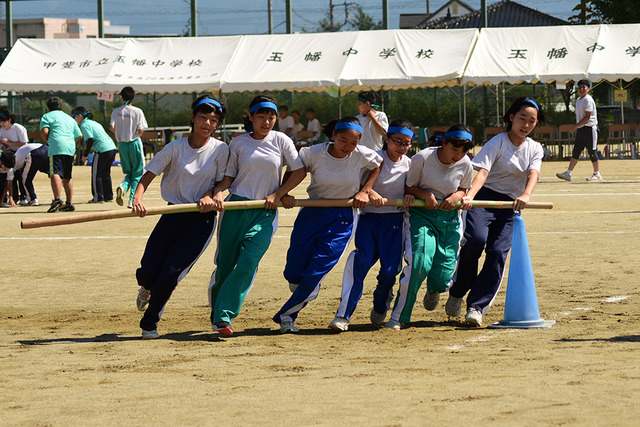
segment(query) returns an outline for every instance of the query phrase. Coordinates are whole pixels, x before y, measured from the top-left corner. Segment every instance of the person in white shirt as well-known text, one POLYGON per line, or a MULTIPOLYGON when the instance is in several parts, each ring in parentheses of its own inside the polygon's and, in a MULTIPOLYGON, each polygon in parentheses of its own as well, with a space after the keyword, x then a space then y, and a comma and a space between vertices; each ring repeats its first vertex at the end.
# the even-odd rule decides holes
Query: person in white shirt
POLYGON ((579 97, 576 101, 576 119, 577 123, 573 129, 575 133, 575 142, 568 169, 564 172, 555 174, 559 178, 568 181, 572 180, 572 172, 579 160, 580 155, 586 148, 593 167, 593 172, 592 176, 585 179, 588 181, 602 181, 602 177, 599 170, 599 159, 597 153, 598 125, 597 118, 597 112, 595 102, 589 93, 591 84, 588 80, 583 79, 578 82, 578 91, 579 97))
POLYGON ((122 89, 120 93, 123 105, 114 110, 111 117, 110 127, 116 138, 120 159, 122 169, 125 176, 122 182, 116 190, 116 202, 123 207, 126 194, 130 191, 129 201, 127 207, 131 208, 135 191, 138 183, 144 172, 144 155, 142 143, 140 139, 144 129, 148 127, 143 111, 139 108, 133 106, 132 104, 135 97, 135 91, 132 87, 128 86, 122 89))
POLYGON ((279 118, 278 122, 278 126, 279 131, 283 132, 293 140, 295 140, 295 134, 293 134, 294 123, 294 119, 289 115, 288 110, 288 106, 284 105, 278 106, 278 114, 279 118))
POLYGON ((508 254, 511 248, 514 222, 520 210, 526 207, 537 184, 544 152, 541 144, 528 137, 539 122, 545 122, 546 116, 537 102, 531 98, 520 97, 510 106, 503 119, 507 125, 506 132, 499 134, 486 143, 472 161, 473 168, 478 171, 466 196, 462 198, 463 209, 467 210, 464 233, 464 242, 460 250, 456 279, 450 289, 445 311, 450 316, 460 316, 462 308, 463 298, 468 292, 466 322, 473 326, 482 326, 483 314, 488 311, 495 299, 501 284, 508 254), (473 199, 513 201, 513 209, 471 208, 473 199), (478 266, 483 250, 485 254, 483 266, 478 273, 478 266))
POLYGON ((229 151, 227 144, 210 136, 225 117, 226 107, 216 99, 204 95, 197 98, 192 105, 191 132, 189 136, 173 141, 163 148, 149 163, 134 193, 133 212, 142 217, 146 215, 147 209, 142 199, 145 192, 155 177, 162 174, 161 189, 162 198, 170 204, 184 204, 197 203, 200 211, 168 214, 162 215, 148 239, 136 276, 139 287, 136 303, 138 310, 145 312, 140 322, 143 340, 158 338, 157 326, 171 294, 205 250, 213 237, 216 221, 216 211, 222 210, 222 201, 213 199, 212 190, 225 174, 229 151))
POLYGON ((318 140, 320 138, 322 129, 318 119, 315 118, 315 112, 313 109, 309 108, 306 113, 306 115, 308 122, 306 128, 307 131, 312 132, 312 137, 308 140, 308 144, 311 145, 315 144, 318 140))
POLYGON ((300 122, 300 113, 297 111, 293 111, 291 114, 292 119, 293 117, 294 124, 292 129, 292 133, 294 137, 292 139, 297 142, 297 135, 299 131, 303 131, 305 129, 304 125, 300 122))
POLYGON ((365 146, 375 151, 381 150, 384 142, 384 138, 387 132, 389 126, 387 117, 385 113, 381 111, 377 111, 380 107, 375 104, 375 96, 371 91, 360 92, 357 98, 357 106, 360 113, 357 117, 363 129, 362 137, 359 144, 365 146))
MULTIPOLYGON (((21 147, 28 143, 28 135, 26 129, 20 124, 16 123, 16 116, 7 107, 0 107, 0 148, 5 149, 9 149, 15 153, 21 147)), ((15 170, 15 178, 13 182, 13 194, 19 197, 19 203, 23 206, 27 204, 27 195, 22 183, 20 170, 15 170)))

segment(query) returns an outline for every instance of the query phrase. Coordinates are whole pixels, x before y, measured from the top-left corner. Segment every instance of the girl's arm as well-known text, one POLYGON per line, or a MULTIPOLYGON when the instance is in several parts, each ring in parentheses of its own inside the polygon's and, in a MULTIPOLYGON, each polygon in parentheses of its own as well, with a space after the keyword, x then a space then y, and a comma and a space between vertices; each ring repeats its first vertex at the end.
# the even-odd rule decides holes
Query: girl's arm
POLYGON ((532 194, 538 181, 539 172, 533 169, 528 171, 527 182, 523 194, 518 197, 514 202, 513 207, 514 210, 520 210, 525 207, 529 202, 532 194))
POLYGON ((425 209, 433 210, 438 208, 438 204, 436 198, 432 192, 427 190, 423 190, 418 187, 414 186, 408 187, 410 186, 405 186, 405 194, 408 195, 413 196, 417 199, 424 200, 425 204, 425 209))
POLYGON ((461 200, 463 204, 462 209, 467 210, 472 208, 471 202, 482 187, 486 181, 489 173, 487 169, 481 168, 473 179, 471 188, 468 191, 466 195, 461 200))
POLYGON ((150 184, 156 176, 156 175, 151 172, 147 171, 141 178, 137 186, 132 203, 133 208, 133 212, 137 214, 140 217, 144 217, 147 212, 146 208, 142 200, 143 195, 150 184))
MULTIPOLYGON (((370 192, 372 191, 372 187, 380 173, 380 167, 371 170, 369 173, 365 182, 362 186, 359 192, 354 195, 353 207, 358 208, 364 208, 370 200, 370 192)), ((378 203, 379 201, 381 206, 381 200, 375 202, 378 203)))
MULTIPOLYGON (((306 170, 304 167, 292 171, 287 177, 287 173, 283 178, 284 183, 272 194, 266 197, 265 209, 276 209, 282 198, 288 194, 292 189, 299 185, 306 176, 306 170)), ((291 199, 288 199, 285 207, 289 208, 293 207, 291 199)))
POLYGON ((228 176, 224 176, 222 180, 216 183, 213 188, 204 193, 199 202, 198 202, 201 214, 202 213, 210 212, 211 210, 215 210, 219 212, 224 209, 224 193, 232 184, 235 178, 228 176))

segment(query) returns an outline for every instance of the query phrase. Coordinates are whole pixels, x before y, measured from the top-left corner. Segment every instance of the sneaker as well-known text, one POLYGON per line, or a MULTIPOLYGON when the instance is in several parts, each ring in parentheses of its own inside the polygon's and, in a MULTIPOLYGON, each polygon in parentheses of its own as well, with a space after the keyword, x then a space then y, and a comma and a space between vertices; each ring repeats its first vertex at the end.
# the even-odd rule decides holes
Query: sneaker
POLYGON ((212 326, 214 332, 217 332, 223 335, 231 336, 233 333, 230 323, 225 321, 221 321, 216 323, 212 326))
POLYGON ((26 204, 29 206, 39 206, 39 203, 37 199, 34 199, 30 201, 26 204))
POLYGON ((459 317, 462 312, 462 306, 464 301, 463 298, 459 298, 449 295, 448 299, 445 306, 445 311, 448 316, 455 317, 459 317))
POLYGON ((126 191, 122 186, 118 186, 116 190, 116 202, 119 206, 123 206, 124 204, 124 196, 125 196, 127 192, 126 191))
POLYGON ((329 328, 340 332, 347 331, 349 326, 349 322, 346 318, 337 316, 333 319, 329 325, 329 328))
POLYGON ((142 339, 156 339, 160 337, 160 334, 155 330, 148 331, 146 330, 142 330, 142 339))
POLYGON ((570 181, 571 181, 572 175, 567 171, 564 172, 556 174, 556 177, 563 180, 570 181))
POLYGON ((86 203, 91 204, 100 203, 97 200, 92 198, 93 199, 91 199, 86 203))
POLYGON ((26 206, 28 205, 28 201, 27 203, 26 199, 22 199, 19 201, 19 205, 22 206, 26 206))
POLYGON ((384 325, 385 328, 387 328, 395 330, 399 330, 407 327, 406 323, 394 320, 388 320, 384 325))
POLYGON ((289 283, 289 288, 292 293, 298 288, 299 284, 289 283))
POLYGON ((429 311, 432 311, 436 309, 439 303, 440 298, 440 294, 441 293, 437 292, 430 293, 427 291, 423 300, 423 304, 425 309, 429 311))
POLYGON ((127 205, 127 207, 128 209, 132 209, 133 207, 132 201, 129 201, 127 205))
POLYGON ((59 211, 66 212, 70 212, 75 211, 75 207, 72 203, 66 202, 64 206, 60 207, 59 211))
POLYGON ((478 310, 474 308, 470 308, 467 313, 465 317, 465 319, 466 323, 473 326, 478 327, 482 325, 482 313, 478 310))
POLYGON ((372 324, 378 327, 382 326, 384 324, 386 317, 386 312, 381 314, 376 312, 375 309, 372 308, 370 315, 370 319, 372 324))
POLYGON ((48 208, 47 213, 52 213, 58 211, 63 205, 63 203, 61 199, 53 199, 49 209, 48 208))
POLYGON ((281 323, 280 329, 280 333, 284 334, 289 333, 297 333, 300 331, 299 330, 295 325, 293 321, 285 321, 281 323))
POLYGON ((587 177, 586 180, 592 182, 599 181, 603 181, 603 179, 601 175, 599 173, 597 174, 594 173, 591 177, 587 177))
POLYGON ((138 310, 141 311, 145 311, 145 308, 148 303, 150 299, 150 291, 144 288, 145 287, 140 287, 136 300, 136 305, 138 310))

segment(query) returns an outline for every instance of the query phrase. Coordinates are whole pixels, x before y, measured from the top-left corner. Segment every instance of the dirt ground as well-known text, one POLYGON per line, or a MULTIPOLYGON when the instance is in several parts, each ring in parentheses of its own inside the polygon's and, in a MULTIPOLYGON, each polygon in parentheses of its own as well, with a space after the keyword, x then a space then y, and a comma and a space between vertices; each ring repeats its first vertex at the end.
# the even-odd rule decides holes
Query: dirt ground
MULTIPOLYGON (((340 425, 637 425, 640 414, 640 293, 636 276, 640 249, 640 161, 612 160, 601 162, 604 183, 587 183, 583 178, 591 174, 589 162, 580 162, 571 184, 554 178, 566 163, 545 163, 533 200, 554 202, 553 211, 524 211, 541 317, 557 321, 551 329, 537 330, 470 328, 444 314, 444 300, 434 313, 421 308, 422 288, 410 328, 399 331, 375 329, 368 323, 375 277, 372 272, 365 283, 365 292, 347 333, 337 334, 327 328, 338 305, 343 262, 326 278, 318 299, 303 310, 297 323, 302 333, 281 336, 271 318, 291 293, 281 274, 295 211, 281 211, 279 231, 260 266, 257 280, 234 326, 235 336, 221 339, 210 330, 206 291, 213 266, 215 240, 175 292, 158 327, 162 339, 142 342, 135 303, 137 288, 134 274, 156 217, 113 220, 21 231, 20 220, 66 214, 45 214, 47 206, 0 209, 1 238, 5 255, 0 290, 0 425, 171 425, 340 425)), ((89 167, 74 168, 77 210, 83 212, 120 208, 116 204, 90 205, 89 167)), ((484 321, 488 324, 503 318, 505 285, 484 321)), ((49 202, 51 194, 47 178, 40 173, 36 182, 40 202, 49 202)), ((149 205, 161 205, 158 179, 145 197, 149 205)), ((121 179, 121 170, 114 169, 114 181, 121 179)), ((303 198, 304 185, 295 190, 303 198)))

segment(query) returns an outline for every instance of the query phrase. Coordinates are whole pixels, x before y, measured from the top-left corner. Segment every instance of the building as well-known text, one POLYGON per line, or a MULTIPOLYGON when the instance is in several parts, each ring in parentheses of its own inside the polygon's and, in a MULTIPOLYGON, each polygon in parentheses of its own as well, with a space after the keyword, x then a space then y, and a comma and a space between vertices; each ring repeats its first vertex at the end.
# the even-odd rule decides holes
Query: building
MULTIPOLYGON (((567 22, 552 16, 510 0, 502 0, 487 7, 487 27, 512 27, 568 25, 567 22)), ((426 16, 423 21, 411 27, 405 28, 432 29, 477 28, 481 27, 481 10, 473 10, 468 13, 455 16, 453 13, 442 15, 442 9, 446 8, 454 3, 468 7, 463 3, 456 0, 453 0, 446 4, 437 12, 430 16, 426 16), (435 14, 439 12, 439 17, 435 14)))
POLYGON ((458 0, 450 0, 435 12, 422 14, 418 13, 414 14, 400 14, 399 29, 410 29, 415 28, 420 24, 427 21, 431 21, 447 17, 450 19, 471 13, 475 11, 470 5, 458 0))
MULTIPOLYGON (((19 19, 13 20, 13 31, 14 43, 19 38, 71 39, 88 38, 98 38, 98 19, 81 19, 75 18, 71 19, 57 18, 36 18, 34 19, 19 19)), ((129 26, 114 26, 110 25, 110 21, 104 21, 104 33, 105 37, 124 37, 129 36, 130 32, 129 26)), ((0 48, 6 48, 6 20, 0 26, 0 48)))

